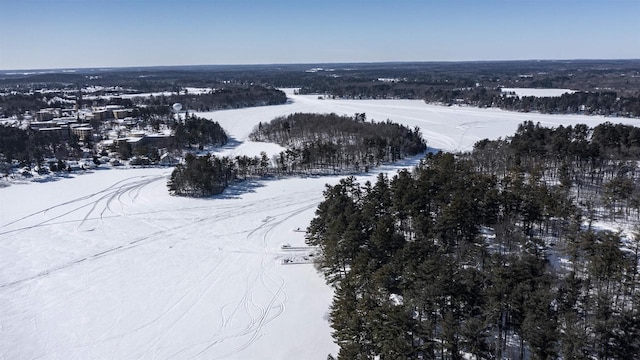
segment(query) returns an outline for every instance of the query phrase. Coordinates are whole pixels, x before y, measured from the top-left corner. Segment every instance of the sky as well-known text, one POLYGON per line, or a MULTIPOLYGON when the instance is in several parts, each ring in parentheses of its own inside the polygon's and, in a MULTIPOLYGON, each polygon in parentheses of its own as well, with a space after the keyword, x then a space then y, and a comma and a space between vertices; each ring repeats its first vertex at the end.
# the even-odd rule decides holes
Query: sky
POLYGON ((527 60, 532 59, 640 59, 640 0, 387 0, 262 0, 0 0, 0 70, 106 67, 190 65, 421 61, 527 60))

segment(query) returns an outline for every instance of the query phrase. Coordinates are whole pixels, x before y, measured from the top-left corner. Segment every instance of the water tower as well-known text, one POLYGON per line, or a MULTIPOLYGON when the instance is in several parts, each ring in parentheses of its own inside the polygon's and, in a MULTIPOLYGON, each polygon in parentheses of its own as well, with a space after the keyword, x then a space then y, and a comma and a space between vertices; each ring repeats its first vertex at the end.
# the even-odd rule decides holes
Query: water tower
POLYGON ((182 104, 180 103, 174 103, 172 106, 172 111, 176 114, 177 120, 178 121, 180 121, 180 113, 182 109, 182 104))

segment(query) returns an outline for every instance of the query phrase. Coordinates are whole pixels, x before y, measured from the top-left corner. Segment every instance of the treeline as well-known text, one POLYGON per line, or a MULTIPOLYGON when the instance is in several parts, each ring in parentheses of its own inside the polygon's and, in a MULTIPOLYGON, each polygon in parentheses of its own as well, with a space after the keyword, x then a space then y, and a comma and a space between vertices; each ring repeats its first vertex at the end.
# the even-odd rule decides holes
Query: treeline
POLYGON ((21 94, 12 94, 0 95, 0 116, 5 117, 12 117, 14 116, 19 117, 30 111, 35 111, 49 107, 49 105, 46 100, 45 95, 39 93, 27 94, 21 94))
MULTIPOLYGON (((175 92, 171 95, 149 96, 143 96, 131 98, 122 98, 117 93, 101 91, 105 97, 100 97, 101 92, 92 93, 90 98, 85 97, 81 100, 80 107, 87 106, 120 105, 126 108, 134 108, 134 116, 148 117, 152 115, 166 116, 170 114, 170 106, 177 102, 183 104, 185 109, 196 111, 207 111, 269 105, 283 104, 287 101, 285 93, 272 87, 260 85, 227 84, 203 94, 191 94, 179 87, 173 87, 175 92)), ((7 117, 15 116, 20 117, 29 112, 36 112, 41 109, 53 107, 70 107, 77 102, 76 94, 69 95, 68 89, 59 91, 43 92, 34 91, 24 94, 0 94, 0 116, 7 117), (64 103, 55 99, 63 99, 64 103)), ((137 89, 130 89, 129 92, 137 89)))
POLYGON ((27 130, 12 126, 0 125, 0 162, 10 163, 15 160, 23 166, 39 165, 47 158, 56 158, 60 159, 79 158, 82 154, 78 138, 72 134, 69 139, 63 140, 57 135, 27 128, 27 130))
POLYGON ((640 117, 640 95, 623 97, 612 91, 607 92, 585 92, 565 93, 558 97, 540 97, 526 96, 522 97, 512 96, 501 96, 492 98, 492 105, 508 110, 522 111, 526 112, 533 111, 542 113, 565 114, 582 113, 592 115, 597 115, 631 117, 640 117))
POLYGON ((584 208, 592 222, 599 217, 613 220, 636 221, 640 220, 640 172, 637 161, 640 157, 640 128, 621 124, 604 123, 592 128, 582 124, 567 127, 547 128, 529 121, 519 125, 517 132, 509 139, 492 141, 484 140, 475 144, 473 153, 461 155, 471 160, 478 171, 493 174, 502 177, 514 169, 532 176, 539 177, 551 184, 556 184, 584 208))
POLYGON ((302 94, 327 94, 334 98, 363 99, 421 99, 428 103, 435 103, 448 105, 463 104, 481 107, 497 107, 502 109, 514 111, 562 114, 582 114, 629 117, 640 117, 640 93, 621 95, 614 91, 582 91, 564 94, 558 97, 538 97, 528 96, 520 97, 503 93, 497 88, 489 88, 482 86, 476 86, 475 82, 468 78, 454 78, 450 83, 448 79, 425 82, 398 80, 400 81, 338 82, 326 83, 312 87, 303 87, 298 91, 302 94))
POLYGON ((477 87, 479 88, 457 89, 449 90, 443 89, 430 89, 425 92, 423 99, 429 103, 439 103, 447 105, 464 104, 483 108, 494 107, 512 111, 545 113, 550 114, 579 114, 630 117, 640 117, 640 94, 621 96, 612 91, 606 92, 597 91, 566 93, 558 97, 541 97, 527 96, 519 97, 512 94, 506 94, 498 90, 477 87))
POLYGON ((213 155, 195 156, 189 153, 185 158, 185 163, 177 165, 171 175, 167 185, 171 194, 182 196, 203 197, 220 194, 233 181, 268 176, 277 173, 271 165, 271 161, 264 151, 260 156, 251 157, 244 155, 233 158, 225 157, 217 157, 213 155))
POLYGON ((248 85, 244 86, 236 85, 213 90, 207 93, 199 94, 190 94, 185 90, 178 93, 167 96, 145 97, 135 98, 133 102, 137 105, 159 106, 164 105, 170 106, 175 103, 181 103, 185 109, 192 111, 210 111, 224 109, 231 109, 247 107, 271 105, 283 104, 287 101, 285 93, 277 89, 271 87, 256 85, 248 85))
POLYGON ((192 114, 183 120, 175 122, 173 127, 174 135, 174 141, 177 148, 181 148, 185 146, 191 147, 196 144, 200 150, 206 145, 221 146, 226 144, 228 140, 227 134, 218 122, 195 116, 192 114))
POLYGON ((391 179, 379 174, 375 184, 358 184, 351 176, 328 188, 307 231, 307 243, 322 248, 322 256, 318 263, 327 280, 336 289, 329 316, 334 338, 339 347, 338 359, 463 359, 470 355, 478 359, 543 359, 562 358, 633 359, 640 351, 640 293, 638 273, 640 234, 623 246, 620 234, 582 227, 583 213, 562 188, 550 185, 540 177, 514 169, 501 176, 476 170, 477 164, 454 155, 441 153, 427 156, 412 174, 404 169, 391 179))
MULTIPOLYGON (((426 94, 435 90, 434 86, 446 85, 446 88, 451 89, 453 84, 447 84, 443 79, 427 83, 410 82, 400 81, 396 82, 370 81, 365 82, 361 81, 346 82, 344 81, 334 81, 315 84, 312 86, 303 87, 298 90, 298 94, 326 94, 334 98, 361 99, 424 99, 426 94)), ((465 80, 460 85, 465 87, 470 86, 465 80)))
POLYGON ((328 114, 295 113, 284 117, 277 118, 266 124, 260 123, 250 136, 251 140, 273 142, 289 148, 278 156, 276 160, 279 168, 284 171, 293 172, 329 169, 336 170, 353 169, 357 171, 366 170, 383 162, 394 162, 405 157, 418 154, 426 150, 426 144, 418 128, 412 129, 389 121, 383 122, 367 122, 365 113, 358 113, 353 117, 328 114))
POLYGON ((185 157, 185 164, 178 164, 174 169, 167 184, 169 191, 173 194, 181 196, 204 197, 222 193, 229 183, 235 178, 234 167, 230 159, 226 157, 220 158, 209 154, 202 156, 195 156, 189 153, 185 157))

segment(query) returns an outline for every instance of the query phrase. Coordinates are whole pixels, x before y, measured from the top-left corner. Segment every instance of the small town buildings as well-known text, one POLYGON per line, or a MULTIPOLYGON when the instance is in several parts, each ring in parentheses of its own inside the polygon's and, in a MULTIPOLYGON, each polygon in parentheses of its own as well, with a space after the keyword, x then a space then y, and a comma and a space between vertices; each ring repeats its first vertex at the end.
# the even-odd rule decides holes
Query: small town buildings
POLYGON ((124 119, 131 116, 133 112, 133 110, 131 109, 114 109, 113 111, 112 109, 113 118, 118 119, 124 119))
POLYGON ((53 120, 56 115, 58 115, 52 110, 54 109, 45 109, 38 111, 35 115, 35 119, 39 122, 49 121, 53 120))
POLYGON ((85 141, 90 138, 93 132, 93 128, 88 126, 77 126, 75 127, 71 127, 71 132, 78 137, 81 141, 85 141))

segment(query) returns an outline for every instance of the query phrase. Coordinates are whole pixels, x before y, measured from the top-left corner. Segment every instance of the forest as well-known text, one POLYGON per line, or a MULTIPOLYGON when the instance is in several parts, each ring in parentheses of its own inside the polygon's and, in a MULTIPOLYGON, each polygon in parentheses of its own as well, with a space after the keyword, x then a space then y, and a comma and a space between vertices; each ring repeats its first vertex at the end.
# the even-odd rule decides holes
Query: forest
POLYGON ((403 81, 397 82, 373 82, 348 84, 344 82, 329 87, 311 88, 300 89, 300 93, 313 94, 325 94, 335 98, 362 99, 421 99, 428 103, 432 103, 448 105, 470 105, 484 108, 493 107, 514 111, 562 114, 580 114, 631 117, 640 117, 640 94, 630 95, 621 95, 614 91, 594 91, 569 93, 556 97, 513 96, 500 92, 501 89, 471 86, 465 83, 463 87, 454 87, 449 84, 445 86, 437 85, 414 84, 403 81))
POLYGON ((320 247, 323 255, 316 264, 335 291, 330 314, 334 338, 339 347, 338 359, 462 359, 470 355, 478 359, 634 359, 640 352, 640 280, 638 273, 640 250, 640 226, 631 235, 597 228, 599 220, 631 225, 640 223, 640 174, 637 170, 638 128, 606 123, 593 128, 582 125, 552 129, 528 122, 521 125, 512 139, 479 142, 472 152, 460 154, 431 153, 412 171, 403 170, 390 179, 381 173, 374 183, 359 184, 351 176, 325 189, 324 198, 307 230, 307 244, 320 247))
POLYGON ((36 130, 30 129, 21 129, 16 127, 4 125, 0 125, 0 161, 6 168, 0 169, 1 172, 5 173, 10 171, 10 164, 12 160, 18 161, 20 167, 40 166, 44 164, 45 159, 57 158, 51 165, 52 171, 61 171, 66 169, 66 166, 62 166, 64 160, 72 158, 76 159, 82 157, 82 152, 78 137, 72 134, 70 135, 69 139, 62 139, 57 135, 36 130))
POLYGON ((184 120, 173 123, 174 141, 177 148, 191 147, 197 145, 201 151, 205 145, 221 146, 227 143, 228 139, 226 133, 219 123, 208 119, 198 117, 192 114, 189 116, 187 113, 184 120))
POLYGON ((167 185, 171 193, 179 196, 204 197, 222 193, 228 185, 235 177, 230 159, 226 157, 220 158, 210 154, 198 156, 188 153, 185 157, 185 163, 176 165, 168 181, 167 185))
POLYGON ((191 95, 186 92, 182 95, 173 95, 168 98, 168 103, 180 102, 188 109, 195 111, 210 111, 222 109, 229 109, 247 107, 272 105, 283 104, 287 101, 285 93, 280 90, 268 87, 253 85, 247 86, 229 86, 203 94, 191 95))
MULTIPOLYGON (((125 99, 122 105, 130 107, 134 105, 143 109, 146 107, 157 108, 159 107, 164 108, 176 103, 181 103, 186 110, 203 112, 226 109, 283 104, 286 102, 286 95, 282 91, 269 87, 254 85, 227 84, 217 89, 213 89, 208 92, 195 94, 190 94, 187 89, 179 89, 173 94, 166 96, 135 97, 131 100, 125 99)), ((113 98, 108 100, 93 100, 92 105, 105 105, 119 102, 117 98, 114 100, 113 98)))

